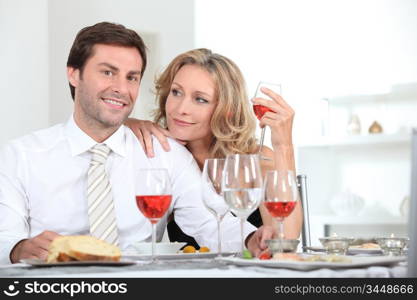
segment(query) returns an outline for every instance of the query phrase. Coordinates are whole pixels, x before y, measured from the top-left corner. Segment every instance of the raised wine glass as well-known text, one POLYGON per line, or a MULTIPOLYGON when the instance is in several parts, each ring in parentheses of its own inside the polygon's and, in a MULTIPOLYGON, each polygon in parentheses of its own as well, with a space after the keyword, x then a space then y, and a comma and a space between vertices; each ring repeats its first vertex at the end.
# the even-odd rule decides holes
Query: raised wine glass
POLYGON ((167 169, 143 169, 138 171, 138 180, 135 186, 136 202, 139 209, 146 218, 151 222, 152 228, 152 262, 156 261, 155 251, 156 235, 156 225, 165 214, 170 206, 172 199, 172 194, 171 185, 167 169))
POLYGON ((264 183, 265 196, 264 199, 264 204, 268 211, 278 222, 278 239, 285 239, 284 228, 284 219, 292 213, 299 199, 299 192, 295 176, 293 171, 280 171, 275 170, 266 172, 264 183))
POLYGON ((241 228, 241 246, 242 256, 245 249, 243 233, 244 223, 247 218, 260 204, 263 193, 263 189, 262 176, 259 161, 259 154, 252 155, 234 154, 232 155, 228 155, 225 162, 222 187, 225 201, 235 215, 240 218, 241 228))
POLYGON ((221 222, 226 214, 229 212, 229 208, 226 204, 223 197, 222 189, 221 189, 225 159, 216 158, 214 159, 206 159, 204 165, 202 176, 202 194, 203 202, 205 206, 214 216, 216 218, 218 231, 218 242, 217 257, 221 257, 221 227, 220 229, 221 222))
MULTIPOLYGON (((278 94, 281 94, 281 86, 280 84, 270 83, 264 81, 260 81, 258 84, 255 94, 254 98, 262 98, 268 100, 273 101, 270 97, 263 93, 261 89, 262 88, 264 87, 269 89, 278 94)), ((271 111, 268 107, 262 105, 256 104, 254 104, 253 107, 254 112, 258 120, 262 120, 261 119, 266 112, 271 111)), ((262 148, 264 141, 266 126, 264 126, 261 131, 260 145, 258 153, 261 154, 262 148)), ((269 158, 261 157, 261 159, 267 159, 269 158)))

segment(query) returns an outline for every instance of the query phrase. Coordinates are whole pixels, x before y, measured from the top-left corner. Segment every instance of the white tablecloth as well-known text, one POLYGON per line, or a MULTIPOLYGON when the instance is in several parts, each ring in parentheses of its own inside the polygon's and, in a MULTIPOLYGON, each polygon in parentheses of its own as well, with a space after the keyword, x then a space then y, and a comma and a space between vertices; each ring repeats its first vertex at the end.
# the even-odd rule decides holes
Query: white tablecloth
POLYGON ((179 278, 253 278, 308 277, 314 278, 323 277, 347 277, 352 278, 377 277, 382 278, 403 277, 407 277, 407 269, 405 263, 400 263, 392 267, 374 266, 365 268, 345 269, 320 269, 308 271, 302 271, 277 268, 270 268, 255 266, 237 266, 228 264, 210 259, 195 259, 193 260, 172 260, 159 262, 158 264, 151 264, 147 262, 129 266, 99 266, 45 267, 39 268, 33 267, 23 264, 19 264, 4 266, 0 266, 0 277, 56 277, 75 278, 79 277, 106 278, 130 277, 133 278, 156 278, 160 277, 179 278))

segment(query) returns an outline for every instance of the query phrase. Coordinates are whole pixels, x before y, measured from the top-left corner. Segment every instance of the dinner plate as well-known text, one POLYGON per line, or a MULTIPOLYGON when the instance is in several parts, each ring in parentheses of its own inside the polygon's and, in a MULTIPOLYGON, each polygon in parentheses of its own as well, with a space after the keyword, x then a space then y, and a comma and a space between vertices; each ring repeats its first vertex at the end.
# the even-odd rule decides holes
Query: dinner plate
MULTIPOLYGON (((362 254, 371 255, 382 255, 383 253, 381 249, 379 248, 364 248, 352 246, 350 246, 347 252, 348 255, 358 255, 362 254)), ((304 247, 307 251, 308 250, 315 252, 321 252, 325 253, 327 251, 322 247, 306 246, 304 247)))
POLYGON ((21 259, 20 262, 28 264, 32 266, 39 267, 44 267, 67 266, 123 266, 132 265, 136 262, 129 260, 122 259, 121 261, 114 262, 116 261, 70 261, 66 262, 48 263, 42 260, 38 259, 21 259))
POLYGON ((348 254, 353 254, 351 255, 358 254, 368 254, 379 255, 383 254, 382 249, 378 247, 379 248, 364 248, 360 246, 350 246, 348 250, 348 254))
MULTIPOLYGON (((180 251, 180 249, 186 245, 188 243, 182 242, 172 242, 174 243, 168 242, 160 242, 155 244, 155 249, 157 253, 164 254, 174 254, 180 251)), ((135 253, 147 255, 151 255, 152 249, 152 243, 142 242, 134 242, 136 243, 132 243, 130 247, 131 251, 135 252, 135 253)))
POLYGON ((256 258, 252 259, 246 259, 235 257, 226 257, 218 258, 218 260, 231 264, 243 266, 258 266, 274 268, 283 268, 288 269, 303 270, 305 271, 323 268, 336 269, 353 268, 373 266, 389 266, 405 260, 405 256, 397 257, 388 256, 368 257, 347 256, 350 262, 335 262, 313 261, 295 261, 261 260, 256 258))
MULTIPOLYGON (((199 253, 200 252, 192 253, 186 253, 178 252, 180 253, 170 254, 156 254, 157 259, 165 260, 186 259, 206 259, 215 258, 218 254, 213 252, 209 252, 199 253)), ((130 260, 147 260, 151 259, 151 255, 145 254, 141 254, 129 252, 125 252, 127 253, 123 253, 123 258, 130 260)), ((227 252, 229 253, 222 253, 222 255, 227 256, 233 255, 236 253, 231 253, 227 252)))

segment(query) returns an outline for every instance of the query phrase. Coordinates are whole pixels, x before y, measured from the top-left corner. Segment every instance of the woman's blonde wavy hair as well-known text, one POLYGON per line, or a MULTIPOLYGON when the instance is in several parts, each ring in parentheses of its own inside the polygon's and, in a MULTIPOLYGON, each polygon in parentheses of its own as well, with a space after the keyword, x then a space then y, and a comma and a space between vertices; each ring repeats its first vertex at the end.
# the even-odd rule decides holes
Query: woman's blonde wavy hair
POLYGON ((247 96, 245 82, 240 70, 234 62, 224 56, 214 53, 208 49, 201 48, 192 50, 184 53, 176 57, 156 80, 155 84, 156 92, 156 97, 159 107, 155 112, 155 121, 165 128, 167 127, 165 105, 175 76, 179 69, 185 65, 197 65, 210 73, 215 83, 215 98, 217 98, 217 104, 211 119, 211 128, 214 138, 210 150, 211 157, 218 158, 224 157, 228 154, 237 153, 255 153, 257 146, 255 136, 255 130, 256 122, 247 96))

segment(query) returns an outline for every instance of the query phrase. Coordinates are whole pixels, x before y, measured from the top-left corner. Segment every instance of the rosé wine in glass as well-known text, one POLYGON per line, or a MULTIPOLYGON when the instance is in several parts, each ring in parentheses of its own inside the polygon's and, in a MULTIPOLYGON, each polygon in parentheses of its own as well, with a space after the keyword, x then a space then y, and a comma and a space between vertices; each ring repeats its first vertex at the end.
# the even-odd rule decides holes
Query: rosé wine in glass
POLYGON ((171 184, 167 169, 143 169, 138 171, 135 187, 135 197, 137 206, 141 212, 150 222, 152 226, 152 261, 156 262, 155 252, 156 234, 156 225, 169 209, 172 199, 171 184))
POLYGON ((264 204, 271 216, 277 218, 283 218, 287 217, 291 214, 295 207, 296 203, 296 201, 289 201, 287 202, 265 202, 264 204))
MULTIPOLYGON (((269 96, 263 93, 262 88, 267 88, 278 94, 281 94, 281 86, 280 84, 270 83, 264 81, 260 81, 258 84, 255 94, 254 98, 262 98, 271 101, 273 101, 269 96)), ((257 104, 256 103, 253 107, 254 112, 259 121, 260 120, 261 120, 265 113, 273 110, 265 106, 257 104)), ((258 154, 261 154, 262 149, 264 141, 266 126, 264 126, 261 131, 260 143, 259 152, 258 154)), ((266 159, 265 157, 261 157, 261 159, 266 159)))
POLYGON ((290 215, 296 207, 299 196, 297 182, 293 171, 280 171, 274 170, 272 171, 267 171, 265 176, 264 187, 265 195, 263 204, 269 212, 278 222, 278 239, 285 239, 284 230, 284 219, 290 215))
POLYGON ((147 195, 143 196, 136 196, 136 202, 138 207, 145 217, 149 219, 151 223, 157 223, 164 215, 170 206, 172 198, 172 195, 147 195))

